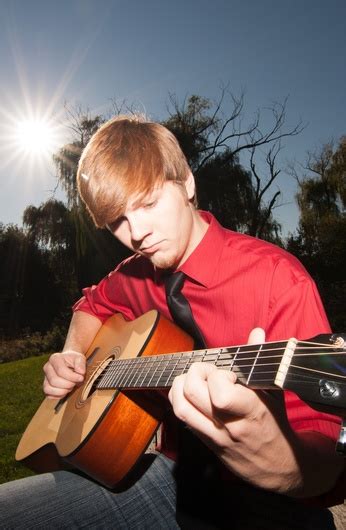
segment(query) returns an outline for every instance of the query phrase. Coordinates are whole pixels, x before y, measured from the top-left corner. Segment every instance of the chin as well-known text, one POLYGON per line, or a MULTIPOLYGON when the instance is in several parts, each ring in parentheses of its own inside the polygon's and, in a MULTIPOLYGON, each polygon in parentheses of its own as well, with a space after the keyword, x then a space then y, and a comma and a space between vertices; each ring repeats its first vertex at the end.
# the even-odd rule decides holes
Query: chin
POLYGON ((159 256, 153 255, 150 259, 150 260, 153 264, 155 266, 161 269, 173 269, 177 267, 177 263, 178 261, 175 257, 171 256, 159 256))

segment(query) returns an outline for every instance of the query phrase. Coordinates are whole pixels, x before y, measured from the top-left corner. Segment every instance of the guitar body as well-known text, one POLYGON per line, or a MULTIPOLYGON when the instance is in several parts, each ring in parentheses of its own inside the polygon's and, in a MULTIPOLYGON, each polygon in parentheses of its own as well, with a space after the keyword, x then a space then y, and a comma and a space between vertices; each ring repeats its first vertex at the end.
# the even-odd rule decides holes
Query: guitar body
POLYGON ((193 345, 192 339, 172 323, 153 310, 130 322, 125 321, 119 313, 106 321, 96 336, 87 353, 87 372, 84 383, 69 394, 67 398, 59 401, 46 398, 42 403, 26 429, 16 451, 16 459, 38 472, 44 472, 73 467, 78 469, 107 487, 113 487, 121 482, 135 465, 148 446, 163 416, 165 399, 157 392, 137 390, 98 389, 94 385, 98 377, 112 360, 170 353, 177 350, 184 351, 191 349, 193 345))

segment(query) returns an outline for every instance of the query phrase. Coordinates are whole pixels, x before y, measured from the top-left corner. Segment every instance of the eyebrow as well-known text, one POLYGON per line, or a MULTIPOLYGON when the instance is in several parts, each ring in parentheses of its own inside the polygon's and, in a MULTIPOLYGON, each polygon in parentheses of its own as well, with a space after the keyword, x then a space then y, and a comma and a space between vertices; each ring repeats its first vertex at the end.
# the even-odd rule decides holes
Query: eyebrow
MULTIPOLYGON (((151 188, 153 189, 146 193, 142 192, 139 197, 135 200, 132 206, 133 209, 135 209, 142 206, 141 205, 147 200, 151 201, 150 200, 152 199, 152 195, 162 190, 162 186, 158 186, 153 188, 151 188)), ((117 224, 123 215, 124 214, 120 214, 116 219, 104 225, 112 234, 114 232, 114 228, 113 230, 111 226, 117 224)), ((120 207, 125 211, 127 205, 121 204, 120 207)), ((128 200, 127 203, 128 205, 128 200)))
POLYGON ((132 206, 133 208, 137 208, 147 201, 149 201, 153 199, 153 195, 157 192, 158 192, 163 188, 161 187, 156 187, 146 193, 143 192, 134 202, 132 206))

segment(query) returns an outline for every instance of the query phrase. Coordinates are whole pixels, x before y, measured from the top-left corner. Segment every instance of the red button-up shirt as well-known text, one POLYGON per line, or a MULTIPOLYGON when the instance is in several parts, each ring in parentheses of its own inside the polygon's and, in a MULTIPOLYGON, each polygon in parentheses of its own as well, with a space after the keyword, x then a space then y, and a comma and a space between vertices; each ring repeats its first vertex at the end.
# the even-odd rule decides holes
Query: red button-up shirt
MULTIPOLYGON (((330 333, 330 328, 314 282, 297 259, 283 250, 267 242, 228 230, 223 228, 210 213, 201 212, 209 227, 203 239, 180 269, 187 275, 182 292, 189 301, 196 321, 204 336, 208 347, 220 347, 246 343, 249 331, 255 327, 261 327, 266 331, 266 341, 284 340, 292 337, 303 340, 321 333, 330 333)), ((122 263, 97 285, 82 290, 84 295, 74 306, 74 310, 81 310, 97 317, 103 322, 114 313, 121 312, 125 318, 131 320, 152 309, 156 309, 167 318, 172 319, 166 303, 164 284, 161 271, 156 269, 145 257, 133 256, 122 263)), ((317 430, 334 439, 338 436, 340 422, 338 418, 317 412, 306 405, 291 393, 286 393, 288 416, 292 427, 297 430, 317 430)))
MULTIPOLYGON (((246 343, 249 331, 255 327, 261 327, 266 331, 266 341, 284 340, 293 337, 304 340, 321 333, 330 333, 330 328, 315 284, 300 262, 290 254, 276 246, 249 236, 224 229, 209 212, 199 212, 210 225, 205 236, 194 251, 180 268, 186 275, 183 293, 189 301, 196 321, 204 336, 208 347, 220 347, 246 343)), ((97 317, 103 322, 115 312, 121 312, 125 318, 131 320, 152 309, 156 309, 167 318, 171 319, 166 300, 162 271, 158 270, 144 257, 135 255, 123 262, 97 285, 83 290, 84 296, 75 304, 74 309, 89 313, 97 317)), ((285 396, 288 418, 293 429, 297 431, 317 431, 335 440, 340 431, 340 419, 332 415, 318 412, 304 403, 293 393, 285 391, 285 396)), ((167 439, 162 449, 169 454, 172 447, 167 439)))

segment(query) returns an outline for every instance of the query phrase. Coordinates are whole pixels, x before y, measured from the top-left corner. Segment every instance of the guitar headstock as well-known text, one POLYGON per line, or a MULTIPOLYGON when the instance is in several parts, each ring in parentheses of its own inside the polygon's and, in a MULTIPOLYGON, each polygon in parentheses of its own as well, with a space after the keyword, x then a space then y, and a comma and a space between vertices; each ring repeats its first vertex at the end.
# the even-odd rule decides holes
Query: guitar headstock
POLYGON ((319 335, 307 341, 298 341, 284 381, 283 388, 294 392, 304 401, 314 408, 341 416, 346 416, 346 334, 330 334, 319 335))

